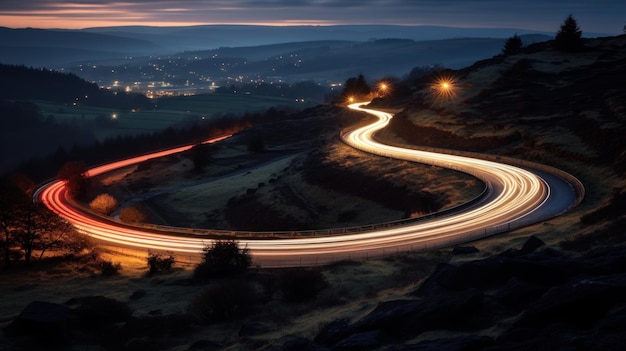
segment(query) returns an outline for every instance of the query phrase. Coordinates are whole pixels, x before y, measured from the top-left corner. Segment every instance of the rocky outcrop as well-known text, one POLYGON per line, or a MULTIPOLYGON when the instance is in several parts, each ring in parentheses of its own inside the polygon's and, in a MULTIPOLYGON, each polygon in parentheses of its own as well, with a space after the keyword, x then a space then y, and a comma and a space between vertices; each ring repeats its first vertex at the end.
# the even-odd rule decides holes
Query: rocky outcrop
POLYGON ((509 250, 493 256, 457 265, 442 264, 416 289, 401 299, 382 302, 367 315, 351 323, 345 320, 332 322, 318 334, 311 345, 331 349, 357 349, 345 347, 359 341, 358 349, 382 349, 395 351, 414 350, 537 350, 588 349, 620 350, 626 339, 626 247, 601 248, 577 258, 546 247, 537 237, 532 237, 518 250, 509 250), (427 336, 443 334, 451 337, 432 339, 427 336), (422 338, 420 342, 408 342, 422 338))

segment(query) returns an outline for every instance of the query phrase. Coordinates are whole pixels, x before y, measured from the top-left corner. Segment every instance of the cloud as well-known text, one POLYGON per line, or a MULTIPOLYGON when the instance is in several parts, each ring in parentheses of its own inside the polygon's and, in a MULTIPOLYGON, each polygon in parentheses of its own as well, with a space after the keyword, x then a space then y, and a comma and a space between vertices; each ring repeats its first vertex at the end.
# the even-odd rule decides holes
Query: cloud
POLYGON ((64 2, 56 0, 0 0, 0 23, 5 25, 8 20, 18 24, 20 19, 27 26, 37 27, 40 23, 33 23, 33 18, 44 19, 75 27, 84 26, 97 19, 99 23, 109 22, 113 25, 128 24, 186 24, 215 23, 320 24, 378 24, 437 25, 483 27, 514 27, 548 31, 557 30, 560 23, 571 13, 578 20, 583 30, 602 31, 613 28, 610 32, 620 33, 624 23, 623 15, 626 11, 626 2, 622 0, 578 0, 564 1, 528 0, 524 1, 498 0, 175 0, 75 0, 64 2))

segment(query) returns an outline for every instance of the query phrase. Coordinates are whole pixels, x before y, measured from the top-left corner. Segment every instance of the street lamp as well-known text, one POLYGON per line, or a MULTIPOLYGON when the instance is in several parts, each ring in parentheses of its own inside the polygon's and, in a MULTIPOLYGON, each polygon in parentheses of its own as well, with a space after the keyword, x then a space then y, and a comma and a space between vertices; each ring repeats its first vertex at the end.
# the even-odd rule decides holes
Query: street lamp
POLYGON ((444 99, 448 100, 454 98, 457 93, 454 79, 451 77, 439 77, 432 86, 436 99, 444 99))
POLYGON ((383 81, 378 84, 379 96, 380 97, 384 96, 387 92, 389 88, 389 85, 385 82, 383 81))

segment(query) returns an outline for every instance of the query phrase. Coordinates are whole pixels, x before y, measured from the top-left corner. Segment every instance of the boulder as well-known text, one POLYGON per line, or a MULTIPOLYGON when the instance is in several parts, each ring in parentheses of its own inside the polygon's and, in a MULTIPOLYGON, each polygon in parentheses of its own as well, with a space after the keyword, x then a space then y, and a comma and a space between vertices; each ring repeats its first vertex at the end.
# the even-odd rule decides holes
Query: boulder
POLYGON ((482 305, 484 296, 481 290, 474 289, 469 289, 459 292, 451 292, 417 300, 394 300, 382 303, 369 314, 354 324, 360 331, 379 330, 395 336, 416 335, 424 331, 441 329, 448 330, 471 330, 482 327, 477 323, 471 323, 476 317, 481 315, 482 305))
POLYGON ((477 253, 480 251, 475 247, 473 246, 462 246, 458 245, 453 248, 452 253, 454 255, 463 255, 477 253))
POLYGON ((472 335, 466 336, 428 340, 423 341, 416 344, 400 345, 395 345, 390 347, 385 351, 483 351, 486 347, 494 345, 494 340, 488 336, 472 335))
POLYGON ((43 342, 60 342, 66 340, 68 336, 68 326, 69 310, 65 305, 42 301, 34 301, 29 304, 26 307, 11 324, 7 330, 9 334, 24 336, 30 336, 43 342))
POLYGON ((534 235, 532 235, 524 244, 522 248, 519 250, 519 254, 524 255, 524 254, 528 254, 534 252, 539 248, 546 245, 545 244, 545 243, 534 235))
POLYGON ((595 277, 577 280, 571 283, 555 287, 551 289, 529 307, 515 324, 517 326, 528 326, 541 327, 556 323, 564 323, 579 328, 588 328, 601 318, 618 303, 623 303, 623 298, 626 294, 626 273, 618 275, 595 277))
POLYGON ((381 347, 385 343, 383 339, 382 335, 379 331, 375 330, 373 331, 363 332, 354 334, 342 340, 332 347, 330 351, 364 351, 377 349, 381 347))
POLYGON ((505 284, 493 293, 495 300, 515 312, 521 312, 530 302, 534 301, 546 292, 549 288, 549 287, 526 281, 516 277, 513 277, 505 284))
POLYGON ((346 338, 351 335, 357 332, 357 329, 349 323, 348 319, 340 319, 332 322, 325 326, 317 335, 313 341, 321 345, 330 346, 334 345, 341 340, 346 338))

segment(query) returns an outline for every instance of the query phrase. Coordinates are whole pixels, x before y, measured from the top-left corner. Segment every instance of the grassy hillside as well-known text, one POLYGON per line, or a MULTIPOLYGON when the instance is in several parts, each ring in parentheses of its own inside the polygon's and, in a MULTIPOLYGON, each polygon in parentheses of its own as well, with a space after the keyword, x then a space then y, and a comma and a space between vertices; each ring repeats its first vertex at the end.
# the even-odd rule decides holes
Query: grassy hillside
MULTIPOLYGON (((622 137, 626 131, 626 92, 622 89, 626 56, 626 36, 585 40, 585 51, 565 53, 554 50, 549 43, 529 47, 517 55, 490 59, 461 70, 448 72, 454 79, 455 94, 438 94, 434 76, 415 85, 409 102, 379 138, 410 147, 421 145, 466 149, 533 160, 564 169, 583 181, 587 194, 581 206, 552 220, 462 246, 425 253, 404 253, 377 260, 339 262, 330 266, 307 269, 254 270, 243 277, 201 284, 190 278, 189 270, 158 276, 145 276, 145 262, 126 262, 122 276, 103 279, 76 262, 51 270, 9 272, 0 282, 8 297, 1 300, 6 322, 30 301, 43 299, 70 306, 68 336, 61 341, 72 346, 96 345, 107 348, 254 350, 557 350, 622 349, 626 338, 626 246, 624 242, 625 144, 622 137), (299 299, 292 299, 293 285, 305 288, 299 299), (87 295, 107 295, 100 298, 83 298, 87 295)), ((247 133, 262 133, 304 147, 296 141, 315 140, 307 145, 319 147, 325 166, 336 177, 355 174, 365 164, 376 164, 377 158, 338 149, 329 132, 344 126, 338 122, 358 122, 357 116, 325 107, 314 109, 282 123, 284 129, 265 126, 247 133), (304 126, 297 134, 282 132, 304 126)), ((9 348, 38 348, 33 333, 16 334, 8 327, 0 345, 9 348)), ((408 165, 386 163, 390 183, 397 184, 404 177, 420 180, 424 170, 408 171, 408 165)), ((257 193, 269 194, 272 186, 280 190, 281 179, 270 173, 271 184, 258 185, 257 193)), ((305 169, 296 165, 284 179, 295 182, 305 169)), ((167 181, 165 165, 181 160, 161 160, 156 170, 167 181)), ((247 155, 245 150, 230 144, 223 153, 247 155)), ((291 188, 290 197, 298 199, 303 186, 291 188)), ((326 193, 330 201, 339 202, 336 193, 326 193)), ((269 149, 280 145, 269 143, 269 149)))

